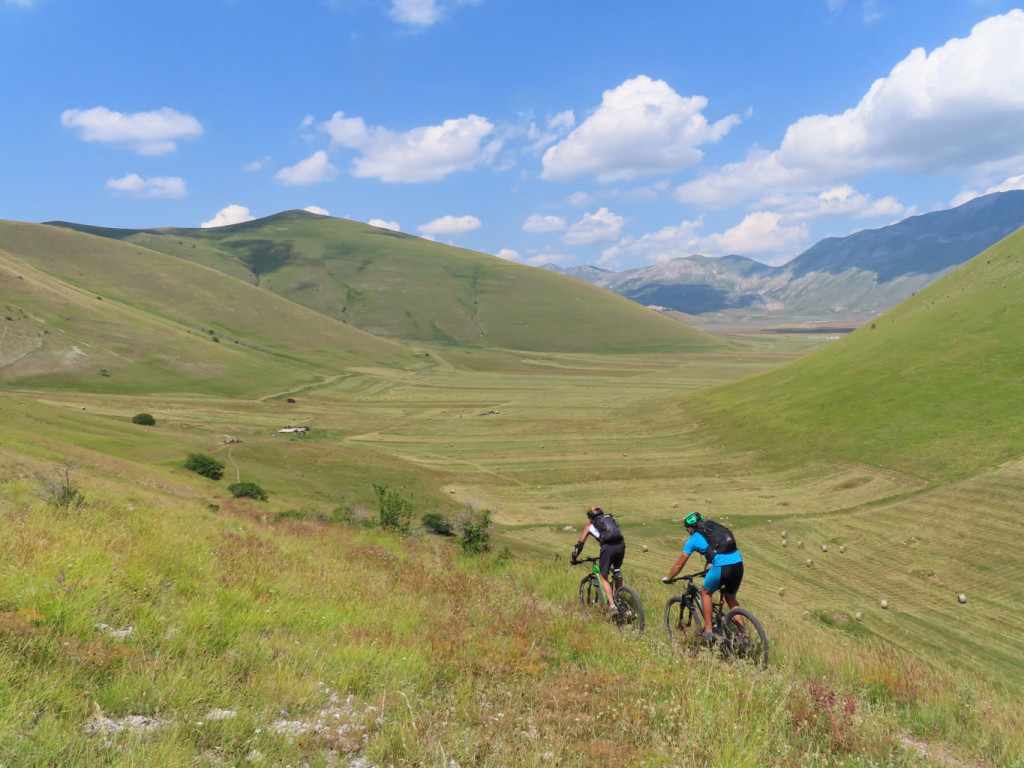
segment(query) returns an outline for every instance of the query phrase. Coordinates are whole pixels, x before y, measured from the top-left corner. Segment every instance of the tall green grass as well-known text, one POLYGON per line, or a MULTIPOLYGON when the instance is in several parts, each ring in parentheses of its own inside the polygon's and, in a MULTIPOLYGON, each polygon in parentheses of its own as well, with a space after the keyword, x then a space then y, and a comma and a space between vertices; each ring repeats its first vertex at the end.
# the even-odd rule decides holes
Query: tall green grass
POLYGON ((942 764, 943 755, 1007 766, 1022 756, 1020 709, 993 690, 947 667, 931 667, 857 637, 840 647, 821 628, 763 615, 771 629, 775 656, 767 673, 721 662, 710 653, 671 648, 658 631, 658 592, 643 591, 651 617, 651 632, 636 638, 580 611, 575 594, 579 575, 557 561, 466 557, 447 543, 291 520, 275 524, 209 511, 193 503, 177 504, 158 493, 106 494, 83 477, 89 505, 73 514, 60 514, 34 498, 31 479, 8 471, 0 485, 0 671, 0 762, 21 766, 306 764, 325 767, 362 758, 370 765, 584 765, 613 760, 623 765, 790 766, 942 764))

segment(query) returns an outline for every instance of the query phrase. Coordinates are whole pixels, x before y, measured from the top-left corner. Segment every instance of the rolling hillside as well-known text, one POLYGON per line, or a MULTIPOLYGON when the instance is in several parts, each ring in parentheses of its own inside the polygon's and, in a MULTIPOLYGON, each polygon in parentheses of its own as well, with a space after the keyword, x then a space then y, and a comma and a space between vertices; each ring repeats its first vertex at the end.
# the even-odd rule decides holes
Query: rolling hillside
POLYGON ((1017 231, 944 278, 832 346, 781 369, 694 396, 691 404, 734 445, 757 449, 776 460, 794 462, 824 458, 851 460, 886 467, 933 480, 961 478, 1024 454, 1024 414, 1019 407, 1024 364, 1024 231, 1017 231))
POLYGON ((192 390, 197 379, 221 394, 285 388, 341 372, 351 366, 410 366, 418 362, 407 349, 340 323, 216 271, 134 245, 61 228, 0 221, 0 352, 0 380, 22 386, 68 386, 106 391, 192 390))
POLYGON ((212 229, 113 230, 57 222, 53 223, 130 243, 209 266, 330 317, 379 336, 412 341, 550 351, 583 352, 680 351, 718 347, 721 342, 603 290, 542 270, 366 224, 291 210, 253 222, 212 229))

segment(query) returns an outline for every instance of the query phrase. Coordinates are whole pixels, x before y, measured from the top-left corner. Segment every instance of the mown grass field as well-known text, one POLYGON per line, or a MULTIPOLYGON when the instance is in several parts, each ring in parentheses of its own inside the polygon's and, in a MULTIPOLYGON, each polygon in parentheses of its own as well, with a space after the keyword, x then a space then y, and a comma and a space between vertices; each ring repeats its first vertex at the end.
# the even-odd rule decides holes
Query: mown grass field
POLYGON ((787 467, 729 447, 681 405, 679 397, 777 366, 832 342, 807 336, 745 339, 716 354, 616 357, 420 348, 423 369, 367 369, 251 396, 98 394, 59 390, 6 391, 1 397, 5 439, 0 455, 0 670, 0 763, 15 765, 482 765, 697 765, 720 766, 1017 765, 1022 758, 1021 619, 1010 609, 1024 597, 1012 570, 1017 462, 953 485, 828 457, 787 467), (749 568, 740 599, 764 620, 772 642, 772 665, 762 674, 668 646, 659 626, 668 589, 657 581, 676 558, 684 534, 677 521, 691 508, 722 519, 736 530, 749 568), (627 576, 648 606, 648 633, 637 639, 579 613, 575 591, 582 573, 566 564, 586 507, 594 502, 617 515, 628 536, 627 576), (385 483, 410 498, 416 511, 455 515, 467 506, 495 511, 494 552, 481 558, 462 555, 453 541, 418 534, 410 539, 325 521, 338 506, 373 511, 373 483, 385 483), (68 459, 89 503, 77 512, 57 512, 39 498, 40 478, 68 459), (181 469, 186 452, 204 451, 225 461, 225 477, 215 483, 181 469), (267 503, 228 497, 226 486, 237 479, 257 481, 272 494, 267 503), (981 510, 998 522, 982 533, 964 512, 981 510), (277 428, 311 425, 306 437, 271 436, 277 428), (155 428, 129 423, 137 412, 153 413, 155 428))

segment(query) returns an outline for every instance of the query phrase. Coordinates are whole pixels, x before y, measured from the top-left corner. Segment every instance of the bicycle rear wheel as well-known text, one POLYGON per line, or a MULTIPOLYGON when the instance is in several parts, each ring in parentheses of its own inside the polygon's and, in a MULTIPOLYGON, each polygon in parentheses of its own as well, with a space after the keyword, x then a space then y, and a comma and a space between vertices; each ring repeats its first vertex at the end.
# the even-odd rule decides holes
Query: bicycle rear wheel
POLYGON ((616 605, 619 610, 619 621, 624 625, 636 631, 643 631, 645 624, 645 615, 641 600, 636 592, 630 587, 623 585, 615 593, 616 605))
POLYGON ((674 644, 681 644, 686 638, 694 637, 699 630, 703 628, 703 617, 690 602, 677 595, 667 601, 664 611, 664 622, 669 641, 674 644))
POLYGON ((743 608, 734 608, 726 615, 724 625, 724 645, 730 657, 751 662, 757 666, 763 668, 767 666, 769 646, 766 634, 759 621, 747 610, 743 608))
POLYGON ((579 596, 581 604, 585 607, 597 605, 606 601, 603 592, 599 579, 591 573, 582 579, 579 588, 579 596))

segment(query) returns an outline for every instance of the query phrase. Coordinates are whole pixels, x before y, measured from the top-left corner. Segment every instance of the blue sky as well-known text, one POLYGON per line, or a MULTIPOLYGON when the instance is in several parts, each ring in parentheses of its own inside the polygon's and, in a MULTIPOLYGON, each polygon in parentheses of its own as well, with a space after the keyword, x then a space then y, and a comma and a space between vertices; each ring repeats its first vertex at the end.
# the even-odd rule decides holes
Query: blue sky
POLYGON ((990 191, 1024 187, 1024 11, 999 0, 736 0, 720 3, 684 0, 0 0, 0 218, 26 221, 63 220, 112 227, 217 226, 297 208, 363 221, 532 264, 595 265, 621 270, 693 254, 738 254, 772 264, 784 263, 821 239, 893 223, 911 215, 949 207, 990 191))

